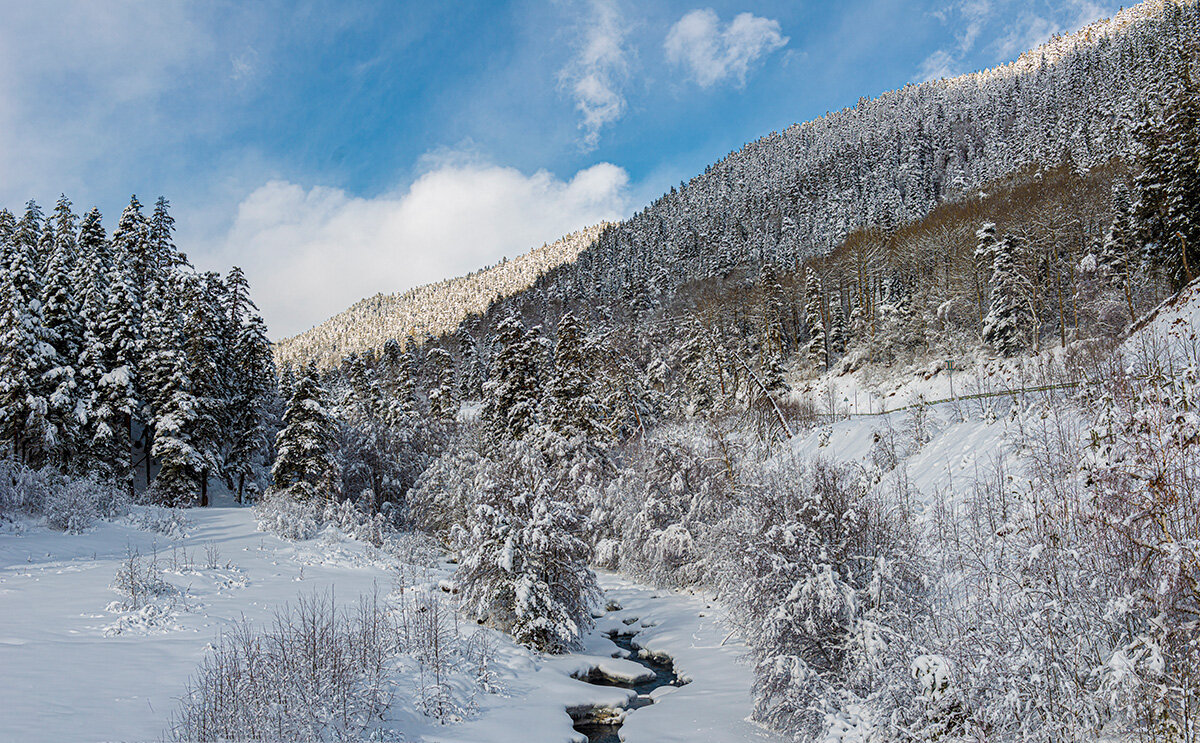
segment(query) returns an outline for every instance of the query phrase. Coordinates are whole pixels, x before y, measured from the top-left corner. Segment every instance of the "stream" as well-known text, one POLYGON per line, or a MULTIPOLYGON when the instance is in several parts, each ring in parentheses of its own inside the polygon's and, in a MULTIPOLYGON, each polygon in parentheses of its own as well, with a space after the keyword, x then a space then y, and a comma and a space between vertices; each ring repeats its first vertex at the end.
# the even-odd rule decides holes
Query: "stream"
MULTIPOLYGON (((654 703, 649 693, 662 686, 682 686, 674 670, 672 660, 650 655, 641 655, 640 650, 633 640, 634 634, 619 634, 611 631, 607 636, 628 655, 614 653, 614 657, 625 657, 643 666, 654 673, 654 677, 638 683, 632 683, 608 677, 596 671, 581 680, 596 685, 626 688, 635 691, 637 695, 624 710, 632 711, 654 703)), ((604 709, 594 709, 575 721, 573 729, 587 736, 589 743, 620 743, 619 730, 623 722, 623 717, 618 710, 604 709)))

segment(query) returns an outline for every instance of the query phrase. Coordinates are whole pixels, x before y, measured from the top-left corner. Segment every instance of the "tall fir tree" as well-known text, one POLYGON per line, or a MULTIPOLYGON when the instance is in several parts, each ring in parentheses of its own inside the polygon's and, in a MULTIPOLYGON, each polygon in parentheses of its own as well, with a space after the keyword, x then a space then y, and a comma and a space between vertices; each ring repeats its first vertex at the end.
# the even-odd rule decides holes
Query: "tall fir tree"
POLYGON ((1016 238, 1006 235, 996 243, 992 255, 992 274, 989 281, 990 295, 989 311, 984 321, 983 340, 1005 356, 1012 356, 1025 349, 1029 345, 1033 319, 1030 303, 1030 282, 1019 270, 1017 256, 1020 247, 1016 238))
POLYGON ((805 290, 806 301, 805 308, 805 322, 809 335, 809 340, 806 354, 808 362, 813 369, 819 373, 823 372, 829 367, 829 352, 825 327, 823 303, 823 296, 819 282, 814 272, 809 271, 806 279, 805 290))
POLYGON ((77 378, 84 338, 80 303, 75 282, 77 274, 77 217, 72 213, 70 200, 60 196, 53 215, 53 226, 45 231, 52 236, 51 252, 47 263, 42 295, 46 328, 56 353, 56 365, 48 381, 53 388, 50 400, 49 419, 56 432, 57 444, 52 458, 57 466, 65 470, 79 447, 79 424, 76 413, 80 400, 77 378))
POLYGON ((309 500, 320 497, 332 500, 338 493, 338 473, 334 449, 334 422, 328 409, 326 391, 322 388, 316 367, 309 365, 303 369, 296 380, 294 390, 285 410, 282 429, 277 436, 277 456, 272 472, 273 488, 298 499, 309 500))
POLYGON ((1141 171, 1135 180, 1137 221, 1142 241, 1148 245, 1151 258, 1177 289, 1200 273, 1200 91, 1194 79, 1190 54, 1169 47, 1164 53, 1174 58, 1162 74, 1162 99, 1158 110, 1148 112, 1135 132, 1141 149, 1141 171))
POLYGON ((12 230, 0 226, 0 256, 5 264, 0 280, 0 426, 0 436, 10 444, 12 456, 21 461, 40 466, 56 446, 55 431, 49 419, 53 386, 49 376, 56 365, 56 354, 46 327, 42 309, 42 293, 41 278, 36 268, 37 249, 41 234, 40 211, 34 219, 29 216, 36 208, 33 202, 25 218, 12 230))
POLYGON ((567 313, 562 316, 558 323, 554 359, 554 372, 547 386, 546 411, 546 423, 555 431, 567 437, 582 435, 590 438, 600 436, 604 428, 600 418, 600 406, 593 392, 590 380, 586 341, 582 324, 574 315, 567 313))
POLYGON ((491 374, 484 388, 483 417, 492 436, 498 439, 520 439, 537 424, 541 384, 541 344, 536 332, 527 329, 516 316, 509 316, 500 323, 496 331, 497 352, 492 364, 491 374))
POLYGON ((453 420, 458 412, 457 390, 453 358, 449 352, 440 347, 432 347, 426 355, 426 366, 429 372, 431 383, 428 393, 430 416, 436 419, 453 420))

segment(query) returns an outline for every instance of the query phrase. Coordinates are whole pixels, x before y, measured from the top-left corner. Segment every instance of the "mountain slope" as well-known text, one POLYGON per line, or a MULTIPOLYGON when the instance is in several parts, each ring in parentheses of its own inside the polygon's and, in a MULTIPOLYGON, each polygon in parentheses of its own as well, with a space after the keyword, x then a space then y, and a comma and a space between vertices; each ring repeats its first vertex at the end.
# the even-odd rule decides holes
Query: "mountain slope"
POLYGON ((578 255, 592 245, 607 225, 603 223, 577 231, 522 255, 459 277, 417 287, 402 293, 388 295, 380 294, 360 301, 341 313, 311 329, 281 342, 275 346, 279 365, 301 364, 313 359, 323 366, 335 364, 345 355, 380 347, 389 339, 420 338, 450 333, 468 316, 482 313, 497 300, 528 289, 540 277, 557 266, 574 261, 578 255))
POLYGON ((313 359, 332 365, 346 352, 380 346, 388 337, 444 333, 464 313, 460 294, 470 292, 469 311, 480 312, 497 295, 528 307, 565 303, 618 316, 663 304, 683 285, 747 268, 754 276, 766 266, 798 267, 804 259, 831 251, 858 228, 878 227, 887 230, 923 217, 939 204, 970 198, 981 188, 1036 164, 1051 166, 1067 161, 1081 170, 1134 153, 1133 126, 1165 69, 1165 52, 1196 38, 1196 5, 1190 2, 1146 2, 1070 35, 1057 37, 1009 64, 991 70, 902 88, 746 144, 611 230, 586 230, 562 249, 543 248, 556 255, 522 277, 548 271, 531 290, 494 291, 472 283, 443 282, 400 297, 364 300, 339 318, 280 345, 280 359, 286 362, 313 359))

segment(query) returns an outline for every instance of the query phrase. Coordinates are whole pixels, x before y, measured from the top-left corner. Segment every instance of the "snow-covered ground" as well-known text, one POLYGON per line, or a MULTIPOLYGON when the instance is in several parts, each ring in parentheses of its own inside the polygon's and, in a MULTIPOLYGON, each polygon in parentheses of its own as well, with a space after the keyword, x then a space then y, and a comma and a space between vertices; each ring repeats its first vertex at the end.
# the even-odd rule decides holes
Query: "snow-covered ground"
MULTIPOLYGON (((345 605, 376 589, 388 595, 400 575, 435 585, 452 577, 453 566, 441 561, 429 572, 403 567, 396 557, 329 532, 307 542, 291 542, 257 531, 253 510, 221 502, 214 508, 187 510, 185 533, 171 537, 138 528, 126 520, 100 523, 83 535, 66 535, 32 524, 0 533, 0 665, 6 670, 0 686, 0 741, 136 741, 161 739, 169 716, 209 646, 243 618, 262 627, 277 609, 307 593, 331 591, 345 605), (145 561, 154 554, 175 594, 155 598, 148 609, 125 611, 111 583, 132 549, 145 561)), ((687 686, 655 690, 656 703, 629 713, 622 734, 628 741, 754 741, 778 739, 746 719, 751 710, 751 669, 740 660, 745 649, 724 624, 722 609, 704 597, 654 590, 608 574, 601 576, 607 599, 623 607, 600 616, 581 653, 557 657, 533 654, 494 632, 497 693, 477 695, 467 721, 444 725, 417 712, 407 679, 398 679, 396 698, 382 726, 410 741, 582 741, 566 711, 570 707, 623 707, 634 694, 628 689, 591 685, 575 678, 598 666, 611 675, 641 676, 645 669, 632 661, 612 657, 620 651, 604 633, 637 631, 636 642, 654 652, 670 655, 687 686)))
POLYGON ((186 511, 186 537, 173 539, 123 523, 100 522, 84 535, 66 535, 33 525, 21 534, 0 533, 0 665, 6 670, 0 688, 0 741, 61 741, 158 740, 168 717, 209 644, 243 617, 258 624, 303 592, 334 590, 337 600, 354 600, 377 585, 386 593, 391 580, 387 564, 361 544, 342 542, 330 546, 317 540, 295 545, 257 531, 251 509, 230 506, 186 511), (161 597, 139 611, 121 611, 117 605, 122 597, 109 586, 131 548, 145 560, 156 552, 166 580, 178 589, 178 595, 161 597))

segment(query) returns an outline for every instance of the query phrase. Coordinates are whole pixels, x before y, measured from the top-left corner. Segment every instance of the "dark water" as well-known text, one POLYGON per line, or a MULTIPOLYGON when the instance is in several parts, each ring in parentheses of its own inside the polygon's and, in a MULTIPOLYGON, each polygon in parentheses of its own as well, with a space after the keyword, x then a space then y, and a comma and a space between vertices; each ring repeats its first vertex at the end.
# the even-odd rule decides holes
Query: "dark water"
MULTIPOLYGON (((602 677, 596 676, 586 679, 588 683, 632 689, 639 695, 629 704, 627 709, 635 710, 653 703, 650 692, 662 686, 683 686, 674 671, 672 661, 654 656, 641 657, 631 634, 608 633, 609 638, 619 647, 629 652, 628 659, 638 663, 654 673, 654 678, 635 684, 625 683, 602 677)), ((620 723, 612 724, 584 719, 575 723, 574 729, 587 736, 589 743, 620 743, 619 733, 620 723)))

